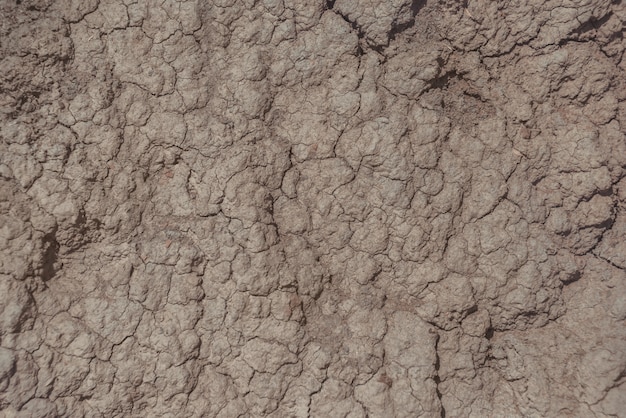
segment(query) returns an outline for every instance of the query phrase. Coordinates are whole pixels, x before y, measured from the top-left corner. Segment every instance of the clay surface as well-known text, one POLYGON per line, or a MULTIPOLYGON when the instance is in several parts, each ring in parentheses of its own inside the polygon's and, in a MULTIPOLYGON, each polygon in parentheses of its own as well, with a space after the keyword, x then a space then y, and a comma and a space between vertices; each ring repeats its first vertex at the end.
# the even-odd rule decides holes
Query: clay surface
POLYGON ((622 0, 0 0, 0 417, 626 417, 626 6, 622 0))

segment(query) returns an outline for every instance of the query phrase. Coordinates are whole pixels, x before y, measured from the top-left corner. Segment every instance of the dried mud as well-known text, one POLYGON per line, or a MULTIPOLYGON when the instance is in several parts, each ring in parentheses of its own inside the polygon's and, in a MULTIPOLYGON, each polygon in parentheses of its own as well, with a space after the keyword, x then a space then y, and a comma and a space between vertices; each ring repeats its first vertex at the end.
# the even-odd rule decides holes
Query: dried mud
POLYGON ((84 416, 89 417, 626 417, 626 103, 626 6, 619 0, 438 1, 434 0, 159 0, 0 0, 0 415, 26 417, 84 416))

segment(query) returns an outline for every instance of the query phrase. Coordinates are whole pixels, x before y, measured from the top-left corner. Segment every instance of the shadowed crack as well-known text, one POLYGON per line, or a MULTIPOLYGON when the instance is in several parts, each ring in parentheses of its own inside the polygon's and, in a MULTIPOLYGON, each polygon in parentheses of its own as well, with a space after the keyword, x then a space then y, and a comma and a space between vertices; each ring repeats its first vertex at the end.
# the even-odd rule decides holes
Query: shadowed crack
POLYGON ((436 358, 435 367, 435 375, 433 379, 436 385, 436 393, 439 400, 441 410, 440 417, 445 418, 446 416, 446 411, 443 404, 442 399, 442 394, 440 390, 440 386, 441 380, 439 375, 440 365, 440 359, 438 351, 439 336, 438 335, 435 344, 435 354, 436 358))
POLYGON ((415 26, 415 18, 420 10, 426 5, 426 0, 413 0, 411 7, 411 13, 412 17, 410 21, 400 24, 394 24, 389 34, 389 41, 392 41, 396 39, 397 35, 415 26))
POLYGON ((447 88, 451 81, 456 79, 460 81, 461 77, 456 71, 452 70, 447 72, 441 76, 437 77, 430 81, 430 86, 429 90, 432 89, 442 89, 447 88))
POLYGON ((587 21, 573 31, 573 34, 578 35, 582 35, 593 30, 599 29, 608 22, 614 13, 610 12, 598 19, 592 17, 587 21))
POLYGON ((58 258, 59 250, 60 246, 56 239, 55 231, 45 235, 42 240, 44 251, 43 259, 42 270, 41 276, 42 280, 47 281, 54 277, 57 271, 56 265, 58 258))

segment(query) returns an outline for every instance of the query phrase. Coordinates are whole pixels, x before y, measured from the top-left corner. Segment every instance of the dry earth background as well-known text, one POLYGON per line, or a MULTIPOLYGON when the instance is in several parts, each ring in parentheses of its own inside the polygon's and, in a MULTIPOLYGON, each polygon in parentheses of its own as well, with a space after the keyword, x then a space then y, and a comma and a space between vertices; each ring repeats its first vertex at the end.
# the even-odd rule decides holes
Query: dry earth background
POLYGON ((31 417, 81 416, 194 417, 626 417, 626 127, 626 7, 621 0, 430 1, 390 0, 276 0, 152 1, 112 0, 0 0, 0 415, 31 417))

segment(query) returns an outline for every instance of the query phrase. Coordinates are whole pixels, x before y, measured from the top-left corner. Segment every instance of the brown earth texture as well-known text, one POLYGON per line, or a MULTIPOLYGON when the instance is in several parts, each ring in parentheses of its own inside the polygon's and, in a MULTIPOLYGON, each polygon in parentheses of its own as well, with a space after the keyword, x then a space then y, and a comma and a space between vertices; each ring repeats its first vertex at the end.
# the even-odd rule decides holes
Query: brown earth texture
POLYGON ((626 3, 615 0, 0 0, 0 417, 626 417, 626 3))

